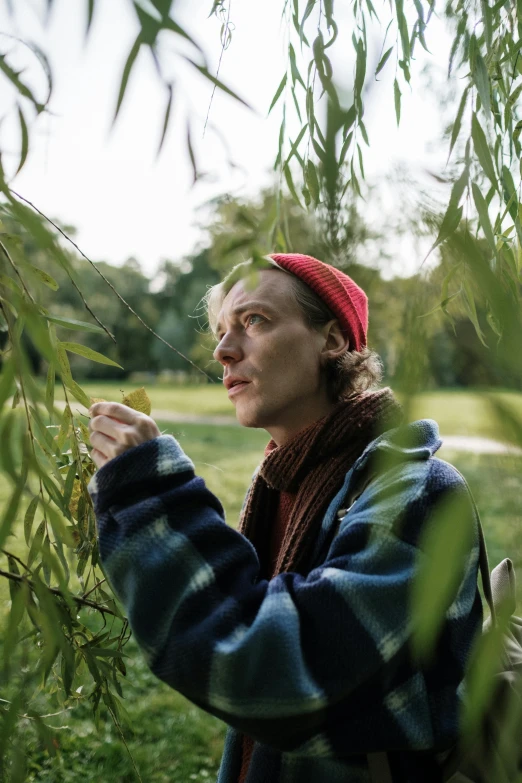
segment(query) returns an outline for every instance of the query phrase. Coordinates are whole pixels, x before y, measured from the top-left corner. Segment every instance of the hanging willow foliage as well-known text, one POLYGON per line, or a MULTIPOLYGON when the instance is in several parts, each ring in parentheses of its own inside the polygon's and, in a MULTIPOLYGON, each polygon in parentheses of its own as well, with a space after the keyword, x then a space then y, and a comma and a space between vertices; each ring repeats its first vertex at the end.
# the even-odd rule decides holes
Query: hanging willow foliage
MULTIPOLYGON (((0 328, 5 335, 0 382, 0 467, 10 494, 0 517, 0 577, 9 586, 11 602, 0 649, 1 714, 0 779, 5 780, 12 769, 22 769, 28 724, 35 729, 51 756, 56 753, 56 739, 46 720, 50 704, 64 710, 88 698, 96 721, 104 708, 119 727, 125 715, 120 699, 128 627, 100 570, 92 505, 86 487, 95 467, 90 458, 86 415, 76 403, 88 407, 91 401, 72 376, 68 354, 75 353, 94 361, 117 365, 115 360, 62 337, 65 331, 106 333, 109 346, 114 339, 78 288, 70 258, 55 233, 13 189, 13 179, 26 163, 37 118, 49 110, 54 79, 46 55, 36 46, 5 36, 0 39, 0 79, 9 82, 17 98, 13 107, 19 130, 19 157, 11 172, 0 164, 1 211, 19 224, 40 250, 46 269, 38 268, 25 256, 23 244, 0 225, 0 328), (65 271, 87 311, 85 322, 64 318, 46 310, 38 301, 39 285, 56 291, 53 264, 65 271), (41 96, 32 88, 29 76, 12 65, 12 47, 25 46, 45 79, 41 96), (48 367, 45 387, 35 380, 28 357, 28 349, 42 357, 48 367), (13 552, 12 535, 15 524, 25 536, 13 552), (55 383, 60 384, 65 400, 63 408, 55 404, 55 383), (39 653, 36 671, 26 664, 35 649, 39 653)), ((459 169, 430 251, 440 250, 447 272, 442 284, 440 308, 451 317, 448 306, 461 305, 495 362, 509 368, 522 381, 520 283, 522 262, 521 187, 522 3, 518 0, 451 0, 439 10, 453 34, 447 79, 457 81, 461 92, 449 135, 448 156, 459 169), (488 336, 478 314, 479 305, 487 313, 488 336)), ((415 66, 414 53, 419 46, 429 54, 427 39, 435 2, 394 0, 376 9, 371 0, 353 0, 350 4, 353 71, 346 100, 346 75, 337 76, 330 56, 340 35, 333 0, 280 0, 288 38, 287 64, 267 111, 281 110, 282 118, 274 167, 279 173, 281 190, 286 187, 297 205, 321 215, 334 262, 342 253, 346 202, 362 199, 366 157, 371 154, 371 140, 364 121, 368 84, 385 69, 396 67, 392 87, 397 124, 401 122, 401 101, 415 66), (377 64, 371 60, 368 40, 378 30, 383 43, 377 64), (295 138, 287 135, 289 112, 297 117, 301 127, 295 138), (378 14, 390 17, 384 31, 378 14)), ((166 77, 158 42, 165 37, 185 44, 177 56, 216 88, 246 104, 209 69, 200 47, 177 20, 174 0, 128 0, 140 28, 126 59, 115 101, 114 120, 118 118, 132 75, 144 55, 152 57, 157 77, 165 89, 165 112, 159 123, 159 151, 167 136, 178 83, 166 77)), ((404 376, 418 386, 419 352, 423 352, 422 327, 414 303, 406 323, 409 337, 404 376)), ((260 246, 255 226, 240 247, 254 256, 289 246, 283 210, 273 216, 270 247, 260 246)), ((230 0, 214 0, 209 10, 222 20, 221 37, 223 49, 230 44, 230 0)), ((430 546, 449 571, 459 566, 450 542, 433 534, 430 546)), ((491 403, 515 440, 522 440, 522 427, 497 403, 491 403)), ((432 600, 433 581, 425 578, 414 597, 420 613, 432 600)), ((493 672, 490 646, 484 644, 475 663, 475 669, 493 672)), ((431 621, 422 616, 423 638, 431 638, 440 621, 436 608, 431 621)), ((187 149, 196 182, 199 172, 187 118, 187 149)), ((91 34, 97 0, 86 0, 86 33, 91 34)), ((452 526, 440 521, 440 536, 448 536, 452 526)))

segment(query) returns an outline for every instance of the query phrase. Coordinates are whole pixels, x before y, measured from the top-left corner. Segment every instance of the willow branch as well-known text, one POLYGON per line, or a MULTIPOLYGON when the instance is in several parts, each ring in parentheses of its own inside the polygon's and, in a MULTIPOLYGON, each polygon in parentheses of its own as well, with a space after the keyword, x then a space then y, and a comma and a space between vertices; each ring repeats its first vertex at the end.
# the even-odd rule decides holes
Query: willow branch
MULTIPOLYGON (((187 357, 152 329, 119 293, 91 259, 87 257, 79 247, 62 229, 43 213, 30 201, 13 190, 11 191, 14 195, 29 205, 41 216, 55 228, 68 242, 72 244, 81 256, 88 262, 119 300, 138 320, 153 336, 159 340, 192 366, 196 370, 212 382, 214 382, 212 378, 187 357)), ((79 290, 71 277, 71 280, 77 291, 79 290)), ((115 342, 114 336, 108 333, 115 342)), ((82 296, 83 303, 87 306, 85 301, 82 296)), ((104 331, 108 331, 104 326, 104 331)), ((97 322, 100 323, 97 318, 97 322)))
MULTIPOLYGON (((230 34, 230 20, 232 0, 229 1, 226 21, 223 26, 223 30, 221 38, 221 42, 222 46, 216 71, 216 78, 218 80, 224 52, 228 45, 227 38, 230 34)), ((217 87, 216 83, 214 83, 211 95, 203 130, 203 138, 205 134, 215 94, 217 87)))
POLYGON ((17 556, 11 553, 4 549, 0 549, 0 551, 4 554, 9 558, 11 558, 16 561, 29 573, 31 573, 31 569, 17 556))
MULTIPOLYGON (((80 297, 85 308, 93 318, 109 337, 112 341, 116 343, 116 340, 114 336, 95 314, 88 304, 81 290, 76 283, 70 272, 66 267, 64 270, 68 276, 70 281, 80 297)), ((9 191, 22 201, 26 203, 36 212, 46 220, 67 239, 72 242, 56 224, 39 210, 34 204, 13 190, 9 191)))
POLYGON ((100 580, 97 584, 86 593, 84 594, 83 599, 84 599, 98 588, 106 581, 105 577, 104 579, 100 580))
POLYGON ((17 267, 11 257, 7 249, 1 240, 0 243, 0 248, 19 279, 24 290, 27 296, 34 306, 36 305, 35 301, 27 287, 17 267))
MULTIPOLYGON (((95 609, 104 614, 108 614, 118 618, 121 617, 112 610, 107 608, 102 605, 81 597, 72 595, 71 598, 79 605, 95 609)), ((35 591, 34 584, 24 576, 11 573, 0 569, 0 575, 12 581, 20 583, 24 582, 29 586, 31 590, 35 591)), ((45 587, 52 594, 65 600, 63 593, 58 588, 45 587)))

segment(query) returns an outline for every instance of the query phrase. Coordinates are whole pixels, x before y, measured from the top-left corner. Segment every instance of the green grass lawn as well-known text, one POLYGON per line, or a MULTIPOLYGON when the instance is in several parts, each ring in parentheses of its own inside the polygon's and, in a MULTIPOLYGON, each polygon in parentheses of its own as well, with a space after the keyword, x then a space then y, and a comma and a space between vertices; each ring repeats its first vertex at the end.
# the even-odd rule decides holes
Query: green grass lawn
POLYGON ((448 436, 456 434, 487 437, 497 440, 512 440, 514 433, 504 426, 503 420, 499 420, 492 407, 490 400, 497 401, 504 405, 522 422, 522 394, 509 391, 495 392, 440 390, 418 395, 414 398, 410 415, 410 419, 431 418, 438 422, 441 433, 448 436))
MULTIPOLYGON (((191 704, 152 676, 132 641, 126 649, 130 656, 127 662, 128 674, 124 685, 125 705, 131 720, 131 729, 125 729, 126 741, 145 783, 189 783, 193 781, 215 780, 221 754, 225 730, 224 724, 191 704)), ((97 783, 108 779, 117 783, 130 783, 135 780, 128 754, 114 726, 109 722, 103 722, 99 731, 94 727, 88 704, 80 704, 77 709, 47 721, 61 728, 56 733, 60 746, 57 760, 51 761, 35 738, 29 755, 31 774, 27 779, 36 783, 97 783)), ((215 426, 159 422, 161 430, 175 435, 194 462, 198 472, 224 503, 228 524, 236 526, 245 492, 268 438, 265 432, 230 426, 215 426)), ((520 471, 522 460, 516 457, 456 453, 442 449, 441 456, 454 464, 468 479, 482 516, 492 566, 507 554, 513 558, 520 577, 518 595, 522 600, 522 505, 520 501, 520 471)), ((470 433, 464 420, 475 421, 482 416, 481 403, 474 395, 453 393, 424 395, 416 401, 421 415, 453 422, 455 429, 442 431, 470 433)), ((212 395, 218 401, 217 391, 206 386, 191 390, 173 390, 187 406, 191 396, 200 389, 207 405, 206 413, 223 413, 218 404, 212 408, 212 395)), ((24 553, 25 544, 18 528, 16 539, 11 539, 7 548, 24 553)), ((7 588, 0 579, 0 613, 8 600, 7 588)), ((6 485, 0 480, 0 504, 6 496, 6 485)), ((513 395, 514 402, 518 405, 522 397, 513 395)))

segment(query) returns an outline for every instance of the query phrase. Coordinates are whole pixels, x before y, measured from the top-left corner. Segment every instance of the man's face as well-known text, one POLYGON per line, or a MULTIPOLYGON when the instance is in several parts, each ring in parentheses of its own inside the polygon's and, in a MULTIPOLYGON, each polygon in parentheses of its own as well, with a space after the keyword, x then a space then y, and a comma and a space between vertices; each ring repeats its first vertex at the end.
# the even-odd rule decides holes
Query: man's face
POLYGON ((265 428, 279 444, 328 412, 332 406, 328 399, 321 371, 321 352, 325 344, 325 338, 322 333, 310 328, 294 296, 291 277, 280 270, 262 270, 259 275, 255 289, 241 281, 236 283, 225 298, 217 320, 216 330, 219 342, 213 355, 224 367, 224 382, 231 400, 235 406, 238 420, 243 426, 265 428))

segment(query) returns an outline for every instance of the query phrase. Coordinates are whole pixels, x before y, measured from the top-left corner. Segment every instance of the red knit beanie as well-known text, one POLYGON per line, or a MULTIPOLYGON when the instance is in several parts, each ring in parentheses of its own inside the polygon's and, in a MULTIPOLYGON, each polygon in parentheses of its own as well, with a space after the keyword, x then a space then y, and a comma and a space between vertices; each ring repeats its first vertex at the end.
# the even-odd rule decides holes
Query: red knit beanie
POLYGON ((298 277, 317 294, 339 320, 342 330, 350 338, 350 350, 360 351, 367 343, 368 313, 368 299, 363 290, 345 273, 310 256, 299 254, 271 254, 267 257, 279 267, 298 277))

